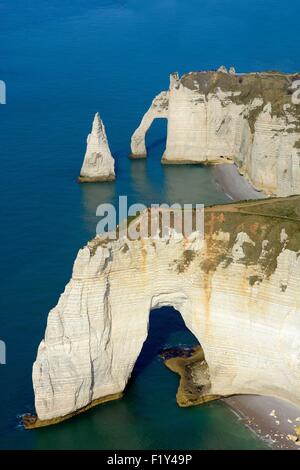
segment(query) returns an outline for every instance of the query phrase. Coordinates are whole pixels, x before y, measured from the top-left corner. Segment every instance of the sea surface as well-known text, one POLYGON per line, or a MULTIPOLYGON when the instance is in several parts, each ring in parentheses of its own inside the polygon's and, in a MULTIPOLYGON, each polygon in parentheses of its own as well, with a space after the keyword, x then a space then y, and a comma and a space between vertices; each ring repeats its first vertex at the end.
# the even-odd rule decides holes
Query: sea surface
POLYGON ((7 105, 0 105, 1 222, 0 241, 1 284, 0 307, 0 339, 6 342, 8 364, 0 366, 0 448, 37 449, 256 449, 266 447, 223 403, 214 403, 187 409, 177 407, 175 397, 179 378, 165 367, 157 354, 165 346, 194 345, 196 341, 175 310, 166 308, 151 312, 148 337, 122 400, 101 406, 60 425, 26 432, 20 424, 20 414, 34 410, 31 370, 39 342, 43 337, 48 312, 56 303, 70 276, 73 262, 79 248, 95 235, 97 205, 106 202, 117 204, 119 195, 127 195, 130 203, 225 203, 229 199, 216 187, 210 168, 185 166, 180 167, 162 166, 160 160, 165 146, 166 121, 155 122, 147 137, 149 155, 146 161, 128 160, 130 137, 155 95, 168 87, 169 74, 234 65, 239 72, 265 69, 292 72, 300 69, 298 24, 300 8, 298 1, 256 0, 249 2, 238 0, 114 0, 0 0, 0 77, 7 85, 7 105), (99 111, 105 123, 112 152, 116 159, 117 181, 113 183, 78 185, 76 181, 85 151, 86 139, 95 111, 99 111))

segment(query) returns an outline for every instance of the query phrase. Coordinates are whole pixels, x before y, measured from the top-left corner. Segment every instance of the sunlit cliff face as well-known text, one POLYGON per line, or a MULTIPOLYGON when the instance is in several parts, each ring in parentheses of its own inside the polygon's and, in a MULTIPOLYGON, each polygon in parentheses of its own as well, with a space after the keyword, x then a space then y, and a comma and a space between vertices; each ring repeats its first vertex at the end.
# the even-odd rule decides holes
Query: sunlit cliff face
MULTIPOLYGON (((72 277, 55 308, 50 311, 44 340, 40 344, 33 371, 36 411, 41 420, 51 419, 72 413, 99 398, 119 393, 124 390, 147 335, 150 309, 171 305, 180 312, 185 323, 203 347, 210 374, 211 389, 206 393, 220 395, 247 393, 273 395, 300 404, 300 235, 299 196, 294 198, 260 201, 207 208, 205 212, 205 238, 201 240, 196 231, 186 238, 174 234, 164 238, 150 236, 132 240, 126 237, 112 241, 105 237, 97 237, 80 250, 74 264, 72 277)), ((135 222, 144 218, 144 213, 135 222)))
POLYGON ((214 163, 235 162, 241 173, 245 175, 256 188, 268 194, 283 196, 300 193, 300 106, 295 84, 299 83, 299 75, 284 74, 272 72, 245 74, 228 73, 224 72, 193 72, 179 78, 177 74, 171 75, 170 89, 161 93, 155 98, 132 137, 131 145, 133 157, 146 156, 145 136, 154 119, 165 117, 168 121, 167 142, 162 161, 166 163, 214 163))

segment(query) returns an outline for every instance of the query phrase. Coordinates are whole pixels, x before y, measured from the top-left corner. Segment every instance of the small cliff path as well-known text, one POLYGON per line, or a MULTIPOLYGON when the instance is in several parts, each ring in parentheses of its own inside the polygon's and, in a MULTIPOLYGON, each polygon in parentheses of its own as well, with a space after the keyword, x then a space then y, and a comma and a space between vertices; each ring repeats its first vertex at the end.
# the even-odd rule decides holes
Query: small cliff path
POLYGON ((270 198, 262 200, 246 201, 235 202, 224 205, 217 205, 205 208, 206 212, 234 212, 246 214, 280 219, 300 222, 300 196, 289 196, 291 197, 281 199, 275 198, 270 198), (290 215, 282 215, 287 212, 290 215))

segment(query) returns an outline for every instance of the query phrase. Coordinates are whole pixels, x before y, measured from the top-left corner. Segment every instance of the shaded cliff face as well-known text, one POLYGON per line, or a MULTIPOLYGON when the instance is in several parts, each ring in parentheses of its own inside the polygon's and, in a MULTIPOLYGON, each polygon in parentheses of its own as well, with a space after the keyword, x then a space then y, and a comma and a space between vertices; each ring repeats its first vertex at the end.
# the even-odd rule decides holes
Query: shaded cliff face
MULTIPOLYGON (((188 239, 171 236, 165 239, 155 237, 130 240, 126 237, 113 241, 98 236, 79 252, 74 264, 72 277, 55 308, 50 311, 44 340, 40 344, 33 371, 36 411, 41 420, 51 419, 73 413, 100 398, 120 393, 125 387, 147 334, 150 309, 171 305, 180 312, 187 326, 197 338, 203 348, 210 376, 210 395, 225 395, 247 393, 274 395, 300 405, 300 300, 299 296, 300 276, 300 196, 284 199, 277 199, 212 207, 205 210, 205 240, 194 232, 188 239)), ((143 220, 144 213, 133 223, 143 220)))
MULTIPOLYGON (((154 101, 145 116, 151 116, 151 121, 157 117, 166 117, 168 121, 167 145, 163 158, 163 163, 214 163, 235 162, 241 171, 252 183, 256 188, 268 194, 283 196, 300 193, 300 105, 296 103, 293 97, 300 75, 271 72, 244 74, 219 72, 192 72, 180 78, 174 73, 171 77, 169 92, 165 92, 164 114, 159 113, 159 102, 154 101)), ((149 128, 142 121, 132 138, 132 154, 146 153, 144 142, 145 134, 149 128)))

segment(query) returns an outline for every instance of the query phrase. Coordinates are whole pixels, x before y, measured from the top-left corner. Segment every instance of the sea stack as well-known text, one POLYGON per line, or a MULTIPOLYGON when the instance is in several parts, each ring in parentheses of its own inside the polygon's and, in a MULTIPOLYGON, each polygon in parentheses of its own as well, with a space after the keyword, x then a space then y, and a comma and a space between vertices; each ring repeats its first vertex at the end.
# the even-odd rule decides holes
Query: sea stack
POLYGON ((106 134, 104 125, 97 111, 93 121, 92 130, 87 139, 87 147, 83 163, 78 180, 81 183, 90 182, 115 181, 115 172, 114 167, 115 163, 110 150, 106 134))

